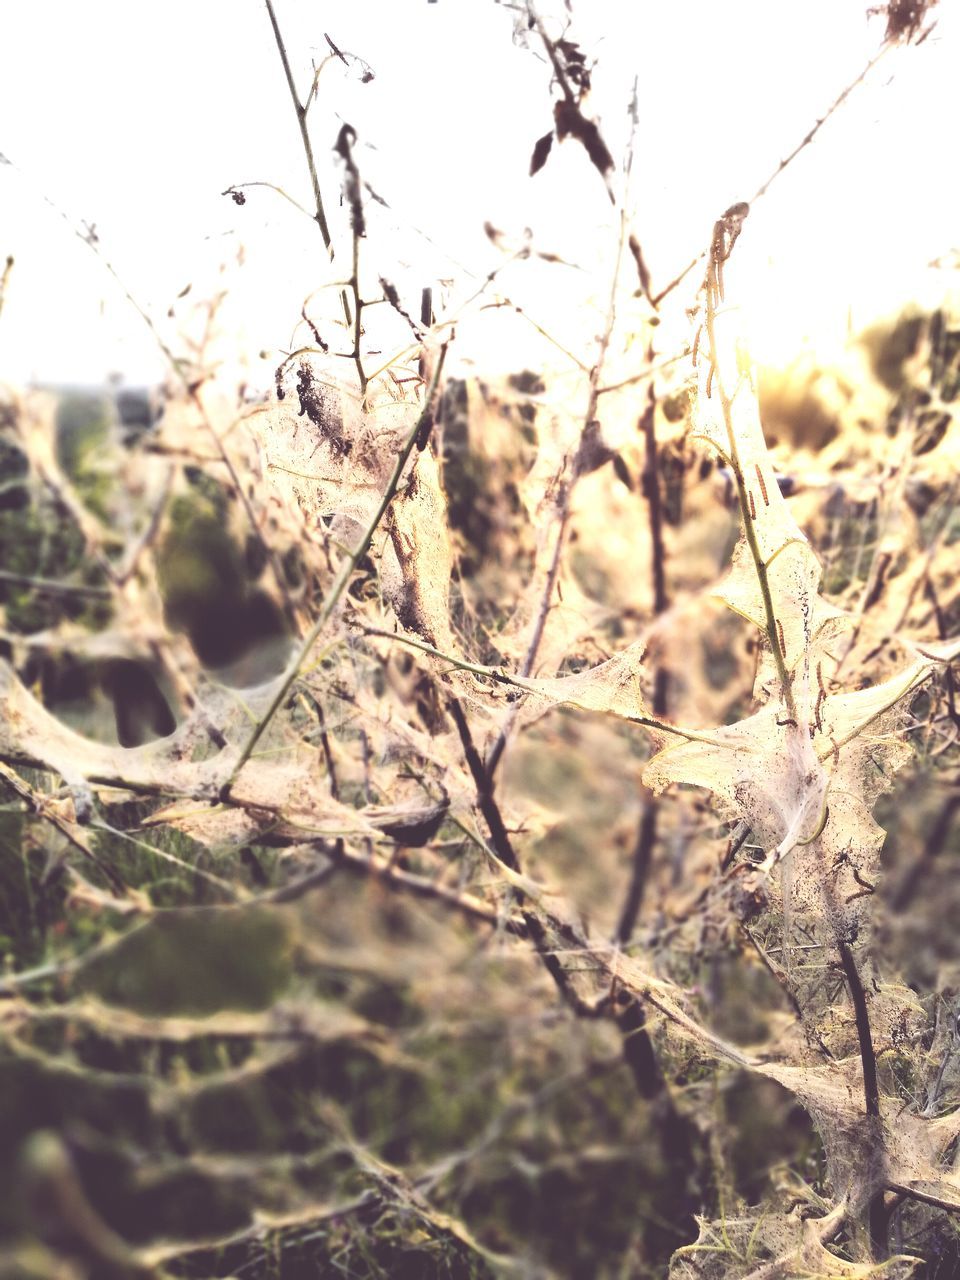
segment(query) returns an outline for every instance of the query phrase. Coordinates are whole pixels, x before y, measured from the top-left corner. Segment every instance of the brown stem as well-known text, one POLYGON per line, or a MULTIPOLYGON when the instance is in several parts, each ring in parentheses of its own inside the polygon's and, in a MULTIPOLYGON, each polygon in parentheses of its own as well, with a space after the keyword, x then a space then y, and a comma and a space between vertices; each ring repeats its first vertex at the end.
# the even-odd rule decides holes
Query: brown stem
MULTIPOLYGON (((665 613, 669 603, 666 587, 663 509, 660 487, 655 422, 656 397, 652 383, 648 389, 647 404, 639 424, 645 439, 645 464, 643 476, 643 492, 647 501, 651 538, 651 569, 654 588, 654 615, 665 613)), ((632 870, 626 898, 623 905, 616 935, 621 943, 628 943, 635 928, 642 904, 657 837, 658 800, 652 793, 643 789, 643 808, 632 860, 632 870)), ((655 671, 652 707, 658 718, 667 714, 668 671, 660 664, 655 671)), ((648 349, 647 356, 648 364, 652 363, 653 351, 648 349)))
MULTIPOLYGON (((865 990, 852 952, 848 943, 838 938, 837 942, 841 963, 853 1003, 862 1067, 866 1115, 879 1127, 880 1117, 880 1098, 877 1067, 865 990)), ((871 1251, 875 1260, 883 1260, 887 1251, 887 1216, 884 1204, 884 1196, 882 1187, 873 1193, 868 1204, 867 1215, 871 1251)))
POLYGON ((519 864, 494 795, 492 778, 484 764, 474 743, 470 729, 459 700, 450 697, 447 705, 456 726, 467 764, 476 789, 478 804, 490 833, 493 848, 501 862, 513 870, 519 870, 519 864))
POLYGON ((719 368, 715 328, 716 308, 720 293, 717 272, 718 265, 711 261, 707 271, 704 326, 709 340, 711 369, 717 388, 728 442, 730 463, 734 474, 744 536, 753 561, 763 604, 766 636, 774 661, 788 716, 795 721, 798 719, 790 674, 787 668, 769 580, 768 566, 761 553, 754 523, 751 517, 748 496, 739 456, 739 448, 733 421, 732 398, 725 385, 719 368))
POLYGON ((357 371, 360 389, 361 398, 365 397, 368 381, 362 361, 360 342, 362 333, 361 320, 361 315, 364 304, 360 293, 359 280, 359 246, 360 236, 355 229, 353 235, 352 266, 352 273, 350 283, 354 301, 353 313, 353 346, 352 355, 357 371))
POLYGON ((314 219, 319 227, 324 244, 332 262, 334 254, 331 236, 324 209, 312 146, 307 125, 307 110, 300 101, 296 88, 285 45, 275 14, 272 0, 265 0, 265 2, 296 115, 302 143, 312 184, 315 203, 314 219))
POLYGON ((632 937, 641 907, 655 845, 658 807, 656 797, 643 787, 643 809, 632 861, 632 869, 630 882, 615 935, 621 943, 627 944, 632 937))

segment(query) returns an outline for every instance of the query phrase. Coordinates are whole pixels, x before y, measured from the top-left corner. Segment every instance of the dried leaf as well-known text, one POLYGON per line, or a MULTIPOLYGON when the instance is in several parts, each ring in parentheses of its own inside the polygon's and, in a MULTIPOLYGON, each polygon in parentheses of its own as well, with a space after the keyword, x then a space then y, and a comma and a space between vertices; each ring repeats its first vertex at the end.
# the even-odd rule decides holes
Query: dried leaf
POLYGON ((538 139, 533 150, 530 166, 530 176, 535 175, 544 166, 552 148, 554 134, 552 130, 538 139))

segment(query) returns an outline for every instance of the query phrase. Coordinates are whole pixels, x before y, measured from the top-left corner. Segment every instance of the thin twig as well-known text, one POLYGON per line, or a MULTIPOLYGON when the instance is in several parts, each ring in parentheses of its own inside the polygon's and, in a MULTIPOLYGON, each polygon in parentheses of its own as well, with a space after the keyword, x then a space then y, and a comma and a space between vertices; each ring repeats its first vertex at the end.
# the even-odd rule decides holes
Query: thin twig
POLYGON ((242 192, 248 188, 261 187, 272 190, 290 203, 312 221, 316 221, 316 216, 292 196, 282 187, 277 184, 260 180, 232 184, 220 194, 233 196, 235 192, 242 192))
POLYGON ((318 226, 331 261, 335 258, 331 235, 324 208, 317 170, 307 123, 307 109, 300 101, 293 76, 284 40, 277 21, 272 0, 265 0, 266 6, 297 119, 302 144, 313 189, 315 204, 315 212, 313 216, 318 226))
MULTIPOLYGON (((315 211, 312 217, 318 227, 330 261, 334 261, 335 253, 321 193, 319 179, 307 122, 308 111, 315 93, 319 69, 316 73, 306 102, 301 102, 297 91, 284 40, 277 21, 272 0, 265 0, 267 9, 297 120, 302 145, 314 197, 315 211)), ((351 323, 350 306, 345 292, 341 287, 340 298, 345 321, 349 327, 351 323)))
POLYGON ((514 870, 519 870, 520 866, 495 799, 491 776, 485 767, 473 742, 469 726, 459 701, 455 698, 449 698, 448 706, 455 723, 470 773, 475 785, 479 807, 489 830, 494 849, 499 859, 507 866, 514 870))
MULTIPOLYGON (((855 79, 848 84, 795 148, 777 166, 756 191, 747 203, 752 204, 764 196, 772 184, 802 151, 811 144, 821 129, 849 96, 865 79, 873 68, 893 45, 886 41, 878 53, 874 55, 855 79)), ((705 249, 690 261, 652 300, 655 308, 708 256, 705 249)))
POLYGON ((905 1183, 893 1182, 887 1182, 886 1185, 889 1190, 901 1195, 954 1214, 960 1214, 960 1201, 952 1201, 931 1192, 925 1191, 905 1183))

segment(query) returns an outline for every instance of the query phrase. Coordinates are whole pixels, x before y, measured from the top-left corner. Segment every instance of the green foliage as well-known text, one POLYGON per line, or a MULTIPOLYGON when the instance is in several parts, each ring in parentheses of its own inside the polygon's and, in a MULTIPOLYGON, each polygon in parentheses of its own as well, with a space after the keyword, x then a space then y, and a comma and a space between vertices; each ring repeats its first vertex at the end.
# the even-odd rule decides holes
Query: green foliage
POLYGON ((161 917, 128 934, 107 955, 93 959, 86 967, 77 989, 143 1014, 158 1016, 181 1014, 200 1018, 223 1009, 266 1009, 283 994, 291 975, 291 944, 283 914, 265 909, 240 913, 221 912, 211 909, 180 916, 161 917))

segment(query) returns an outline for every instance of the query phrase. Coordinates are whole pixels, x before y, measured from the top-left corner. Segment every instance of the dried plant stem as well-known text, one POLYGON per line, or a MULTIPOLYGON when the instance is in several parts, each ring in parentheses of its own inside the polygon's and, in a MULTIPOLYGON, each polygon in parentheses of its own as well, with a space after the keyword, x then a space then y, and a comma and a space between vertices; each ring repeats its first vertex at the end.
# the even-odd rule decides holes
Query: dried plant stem
POLYGON ((513 870, 520 870, 520 865, 513 848, 500 811, 495 799, 491 777, 486 769, 473 741, 468 722, 458 699, 449 698, 448 706, 458 732, 466 761, 476 789, 478 804, 489 831, 494 848, 500 861, 513 870))
POLYGON ((649 874, 656 837, 658 805, 656 796, 646 788, 641 788, 642 798, 642 812, 631 864, 631 876, 616 930, 616 936, 621 943, 626 944, 631 940, 639 915, 649 874))
MULTIPOLYGON (((468 722, 458 699, 450 698, 447 705, 456 726, 467 765, 476 790, 478 806, 485 821, 496 856, 505 867, 518 873, 521 869, 498 804, 495 797, 492 777, 486 769, 473 741, 468 722)), ((559 957, 552 948, 545 928, 535 911, 526 901, 526 895, 516 887, 514 891, 521 904, 521 916, 526 926, 527 934, 563 1000, 577 1016, 596 1016, 595 1008, 580 997, 559 957)))
POLYGON ((239 758, 221 792, 221 798, 226 800, 240 771, 249 759, 264 732, 287 697, 303 664, 333 613, 357 566, 369 549, 374 535, 394 496, 423 424, 433 412, 433 404, 446 356, 447 343, 441 347, 435 372, 421 411, 398 455, 394 469, 378 507, 361 540, 343 562, 337 576, 328 593, 318 617, 303 640, 288 668, 271 703, 254 728, 240 753, 239 758))
POLYGON ((557 82, 567 102, 575 106, 577 100, 565 71, 558 57, 555 45, 548 35, 541 19, 537 13, 531 0, 527 0, 528 21, 534 25, 549 59, 557 82))
POLYGON ((313 189, 316 212, 312 215, 318 226, 331 261, 334 257, 334 251, 319 184, 318 174, 307 124, 307 107, 300 102, 293 76, 284 40, 277 21, 272 0, 265 0, 266 6, 297 119, 300 135, 313 189))
MULTIPOLYGON (((865 990, 850 947, 843 939, 837 938, 837 944, 841 962, 854 1009, 864 1086, 864 1104, 867 1117, 875 1123, 877 1131, 877 1141, 880 1146, 880 1098, 877 1067, 865 990)), ((887 1252, 887 1216, 884 1204, 884 1193, 882 1186, 872 1194, 867 1207, 867 1221, 871 1252, 875 1261, 883 1260, 887 1252)))
MULTIPOLYGON (((355 874, 370 876, 388 885, 423 899, 437 901, 474 921, 505 929, 508 933, 524 938, 527 933, 526 923, 518 916, 499 910, 475 895, 450 888, 435 880, 409 871, 396 865, 393 854, 388 857, 375 853, 371 855, 366 849, 362 851, 352 850, 342 842, 338 842, 338 849, 331 855, 333 868, 341 868, 355 874)), ((271 899, 275 901, 290 901, 295 893, 299 896, 299 881, 276 892, 271 899)), ((328 868, 303 879, 308 889, 313 887, 319 874, 325 875, 328 868)))
POLYGON ((235 192, 239 192, 256 187, 260 187, 272 190, 290 203, 305 216, 315 222, 315 216, 302 204, 292 196, 282 187, 277 184, 262 180, 255 180, 247 182, 236 183, 225 189, 220 195, 231 195, 235 192))
MULTIPOLYGON (((644 435, 646 456, 643 478, 643 491, 647 502, 651 541, 651 570, 654 589, 653 615, 661 616, 669 606, 666 584, 663 518, 655 427, 656 394, 652 383, 648 386, 647 405, 639 423, 644 435)), ((633 852, 630 881, 619 919, 616 936, 624 944, 630 941, 640 913, 657 839, 658 798, 646 788, 642 788, 642 813, 633 852)), ((654 673, 652 708, 656 716, 665 717, 668 709, 667 694, 668 672, 659 664, 654 673)), ((647 362, 652 365, 653 357, 652 346, 647 349, 647 362)))
POLYGON ((652 381, 657 374, 687 359, 691 353, 686 347, 677 354, 662 360, 656 363, 652 363, 641 372, 620 381, 602 386, 598 388, 598 397, 646 381, 652 381))
MULTIPOLYGON (((811 144, 821 129, 859 85, 863 82, 874 67, 893 45, 887 40, 875 56, 870 59, 858 76, 845 87, 823 115, 816 122, 794 149, 783 159, 749 199, 751 205, 764 196, 772 184, 806 147, 811 144)), ((651 301, 656 308, 707 256, 706 250, 693 258, 651 301)))
POLYGON ((960 1201, 954 1202, 934 1194, 906 1184, 889 1181, 886 1185, 889 1190, 901 1196, 911 1198, 917 1201, 940 1209, 949 1213, 960 1214, 960 1201))
POLYGON ((360 235, 354 228, 352 242, 352 274, 349 282, 354 299, 353 314, 353 345, 352 356, 357 372, 360 390, 361 400, 365 397, 368 384, 368 380, 363 366, 360 346, 362 331, 361 315, 364 305, 359 288, 359 251, 360 235))
MULTIPOLYGON (((641 996, 634 990, 621 991, 619 1002, 611 998, 616 978, 611 976, 610 992, 595 1000, 586 999, 580 994, 571 977, 572 970, 563 963, 562 954, 573 953, 592 962, 588 967, 599 969, 600 963, 586 935, 542 911, 541 904, 528 902, 521 889, 514 889, 521 902, 520 914, 530 940, 562 999, 576 1017, 590 1019, 611 1017, 620 1031, 623 1060, 629 1068, 640 1095, 648 1099, 660 1095, 665 1096, 675 1144, 688 1142, 689 1136, 673 1107, 648 1029, 641 996), (553 946, 545 919, 556 936, 567 944, 563 949, 553 946)), ((493 778, 481 759, 472 738, 468 723, 458 699, 450 698, 448 706, 459 734, 469 770, 476 789, 478 804, 487 826, 495 854, 506 867, 519 872, 520 867, 495 796, 493 778)))
MULTIPOLYGON (((318 174, 307 122, 309 106, 316 90, 316 75, 306 102, 302 103, 298 95, 285 43, 277 21, 272 0, 265 0, 266 6, 284 71, 300 134, 305 158, 314 196, 315 210, 312 216, 318 227, 330 261, 334 261, 335 253, 321 193, 318 174)), ((351 324, 350 307, 345 293, 341 288, 340 298, 346 324, 351 324)))
POLYGON ((796 722, 798 718, 791 680, 780 641, 778 625, 769 580, 768 567, 760 551, 753 520, 750 515, 749 502, 739 455, 739 448, 732 413, 732 401, 724 384, 718 361, 715 329, 716 307, 716 291, 713 286, 715 266, 711 262, 705 293, 705 326, 709 341, 709 356, 714 383, 717 387, 728 443, 728 455, 735 480, 744 535, 754 564, 764 608, 766 636, 775 664, 788 716, 796 722))
MULTIPOLYGON (((653 384, 648 386, 647 404, 639 424, 644 436, 645 446, 645 463, 643 479, 643 491, 647 502, 651 541, 651 567, 654 590, 653 612, 656 617, 662 615, 669 606, 666 582, 663 505, 661 496, 655 423, 656 393, 653 384)), ((658 714, 666 714, 666 706, 654 706, 658 714)), ((652 365, 653 352, 648 350, 648 364, 652 365)), ((661 699, 665 702, 665 694, 660 694, 661 699)))

